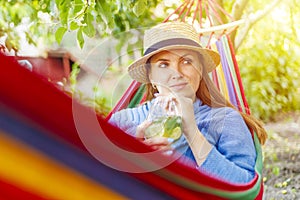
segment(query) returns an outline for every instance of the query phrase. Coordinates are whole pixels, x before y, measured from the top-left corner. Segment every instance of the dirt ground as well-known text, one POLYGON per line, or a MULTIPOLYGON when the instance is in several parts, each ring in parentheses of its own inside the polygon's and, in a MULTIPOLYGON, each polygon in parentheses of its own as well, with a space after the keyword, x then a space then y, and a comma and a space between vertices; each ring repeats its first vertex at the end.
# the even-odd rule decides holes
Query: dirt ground
POLYGON ((266 143, 263 147, 264 161, 264 168, 263 173, 265 189, 264 198, 266 200, 296 200, 300 199, 300 113, 293 113, 282 116, 277 122, 267 123, 265 126, 266 130, 268 131, 269 137, 266 143))

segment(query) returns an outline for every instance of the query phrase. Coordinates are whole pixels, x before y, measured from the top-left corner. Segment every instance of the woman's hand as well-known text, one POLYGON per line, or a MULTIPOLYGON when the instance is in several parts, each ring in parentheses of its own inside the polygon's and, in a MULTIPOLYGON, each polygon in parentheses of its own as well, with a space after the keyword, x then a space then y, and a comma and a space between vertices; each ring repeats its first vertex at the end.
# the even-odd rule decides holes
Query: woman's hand
POLYGON ((194 113, 193 100, 190 98, 183 96, 177 95, 179 96, 169 95, 155 94, 156 97, 161 98, 166 98, 167 104, 166 109, 168 109, 168 107, 172 101, 175 102, 178 109, 179 115, 182 116, 182 125, 183 133, 187 136, 192 137, 193 135, 198 129, 195 119, 194 113))
POLYGON ((154 136, 156 137, 149 138, 144 140, 144 143, 150 146, 155 150, 160 150, 158 151, 166 152, 172 150, 172 148, 170 144, 174 141, 170 139, 172 138, 168 138, 159 136, 154 136))
POLYGON ((163 152, 164 153, 168 154, 172 148, 170 144, 174 141, 170 138, 163 137, 159 136, 155 136, 151 138, 145 139, 145 130, 153 123, 150 121, 146 120, 138 126, 136 132, 136 138, 140 140, 147 145, 152 147, 155 150, 159 150, 163 152))
POLYGON ((197 127, 196 125, 194 112, 193 101, 191 98, 188 98, 184 96, 176 96, 176 100, 177 104, 182 116, 183 122, 183 131, 186 133, 188 133, 191 128, 193 128, 197 127))
POLYGON ((202 134, 198 128, 197 124, 195 120, 193 100, 192 99, 182 95, 165 95, 157 94, 156 97, 160 96, 160 98, 166 98, 167 102, 170 102, 165 105, 167 105, 166 110, 170 106, 171 102, 175 102, 180 114, 182 117, 182 126, 183 132, 192 151, 198 165, 199 166, 201 166, 203 162, 204 162, 212 148, 212 146, 206 139, 202 134))

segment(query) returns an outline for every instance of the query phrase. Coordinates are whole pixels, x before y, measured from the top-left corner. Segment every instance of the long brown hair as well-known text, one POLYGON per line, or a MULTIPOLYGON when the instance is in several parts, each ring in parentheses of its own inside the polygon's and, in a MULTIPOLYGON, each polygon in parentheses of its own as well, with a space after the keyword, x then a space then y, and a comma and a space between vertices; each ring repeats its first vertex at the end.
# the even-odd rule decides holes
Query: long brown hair
MULTIPOLYGON (((202 78, 199 85, 197 92, 196 90, 196 95, 202 102, 202 103, 211 107, 217 108, 222 107, 228 107, 232 108, 236 110, 240 113, 248 127, 248 128, 256 133, 261 144, 264 144, 267 138, 267 133, 265 129, 263 127, 263 123, 259 120, 254 117, 254 116, 241 112, 227 100, 226 99, 217 88, 216 86, 209 76, 205 69, 205 67, 203 67, 202 74, 202 78)), ((156 88, 153 87, 151 83, 147 83, 146 86, 146 90, 147 100, 150 100, 154 98, 154 94, 158 92, 156 88)), ((149 62, 151 58, 149 58, 146 65, 147 65, 146 69, 149 75, 150 66, 150 62, 149 62)), ((200 61, 202 60, 200 54, 199 57, 200 61)))

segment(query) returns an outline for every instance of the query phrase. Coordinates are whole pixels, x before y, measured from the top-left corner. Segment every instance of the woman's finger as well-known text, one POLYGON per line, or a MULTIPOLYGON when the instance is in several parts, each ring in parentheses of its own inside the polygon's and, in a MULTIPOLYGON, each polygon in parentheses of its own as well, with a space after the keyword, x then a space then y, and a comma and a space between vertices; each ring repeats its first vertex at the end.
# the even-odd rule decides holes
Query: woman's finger
POLYGON ((171 138, 169 138, 157 136, 156 137, 150 138, 145 140, 144 143, 151 146, 163 146, 170 145, 173 141, 173 139, 171 138))
POLYGON ((167 146, 158 145, 160 146, 153 146, 151 147, 155 150, 164 151, 162 152, 173 150, 173 148, 169 145, 165 145, 167 146))
POLYGON ((136 134, 136 138, 140 139, 144 139, 145 131, 147 128, 148 127, 150 126, 152 122, 148 120, 145 120, 145 121, 138 126, 137 125, 136 134))
POLYGON ((150 147, 153 148, 151 149, 158 151, 159 151, 164 155, 169 156, 173 154, 174 150, 171 146, 172 145, 155 145, 150 147))
POLYGON ((155 93, 154 96, 155 96, 157 101, 161 103, 166 110, 169 110, 171 106, 169 105, 171 104, 175 102, 176 102, 177 105, 177 101, 175 96, 171 94, 167 94, 155 93))

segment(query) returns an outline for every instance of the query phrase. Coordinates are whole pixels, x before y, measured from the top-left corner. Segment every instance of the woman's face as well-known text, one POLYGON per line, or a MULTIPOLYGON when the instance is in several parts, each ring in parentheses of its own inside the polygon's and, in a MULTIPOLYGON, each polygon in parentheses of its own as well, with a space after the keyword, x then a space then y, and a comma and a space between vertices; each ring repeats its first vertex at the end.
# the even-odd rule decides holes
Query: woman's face
POLYGON ((182 95, 189 98, 192 98, 194 102, 196 96, 196 92, 198 89, 199 85, 202 75, 202 65, 199 59, 198 53, 194 51, 181 49, 176 50, 164 51, 158 53, 151 57, 150 61, 151 65, 150 73, 149 74, 149 78, 152 84, 156 85, 159 93, 166 94, 173 92, 178 95, 182 95))

